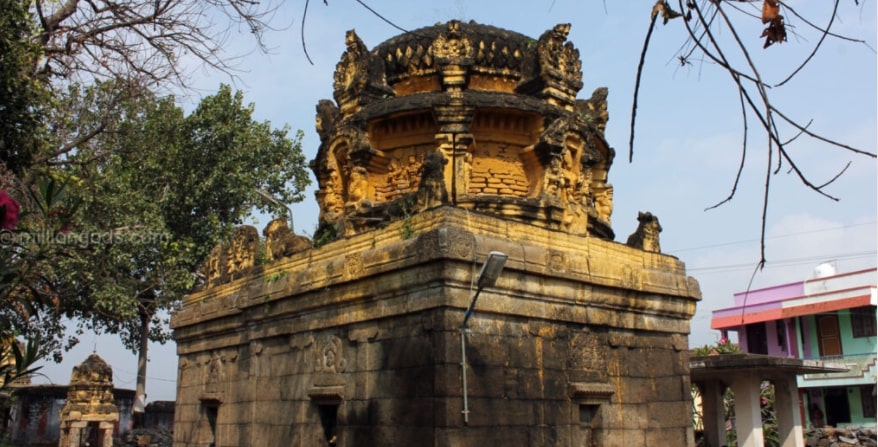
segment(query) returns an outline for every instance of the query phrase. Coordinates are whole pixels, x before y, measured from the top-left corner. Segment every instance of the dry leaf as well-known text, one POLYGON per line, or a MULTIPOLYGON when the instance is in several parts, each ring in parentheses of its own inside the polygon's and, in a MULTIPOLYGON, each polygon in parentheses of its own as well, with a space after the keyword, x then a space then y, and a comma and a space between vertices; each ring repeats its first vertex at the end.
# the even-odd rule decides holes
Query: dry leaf
POLYGON ((781 43, 787 40, 787 37, 782 15, 779 15, 771 20, 768 27, 763 31, 762 36, 766 38, 764 49, 776 42, 781 43))
POLYGON ((762 11, 762 23, 764 24, 772 21, 779 17, 779 12, 780 4, 778 0, 764 0, 762 11))

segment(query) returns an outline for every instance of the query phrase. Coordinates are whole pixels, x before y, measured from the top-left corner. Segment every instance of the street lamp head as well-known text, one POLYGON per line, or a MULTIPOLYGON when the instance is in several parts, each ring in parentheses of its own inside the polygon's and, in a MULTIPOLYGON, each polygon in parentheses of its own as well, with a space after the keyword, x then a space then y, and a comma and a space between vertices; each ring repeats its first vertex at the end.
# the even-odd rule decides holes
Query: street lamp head
POLYGON ((490 251, 480 272, 477 281, 477 288, 481 289, 488 286, 493 286, 496 282, 508 258, 507 254, 497 251, 490 251))

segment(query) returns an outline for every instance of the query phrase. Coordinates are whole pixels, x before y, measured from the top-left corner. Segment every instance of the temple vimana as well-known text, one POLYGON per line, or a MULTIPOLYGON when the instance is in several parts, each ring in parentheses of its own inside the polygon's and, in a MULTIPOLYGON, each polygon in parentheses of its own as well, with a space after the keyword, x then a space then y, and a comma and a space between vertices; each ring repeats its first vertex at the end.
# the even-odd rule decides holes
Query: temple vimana
POLYGON ((584 84, 579 52, 567 38, 571 25, 561 24, 535 38, 491 26, 453 21, 401 34, 371 49, 351 30, 333 78, 334 99, 317 103, 316 127, 321 143, 311 165, 318 183, 319 226, 312 240, 293 233, 284 218, 271 222, 261 235, 254 227, 240 227, 229 244, 215 248, 205 268, 205 286, 188 296, 172 321, 179 357, 174 446, 619 446, 632 447, 693 445, 687 333, 701 291, 680 260, 660 253, 658 219, 646 211, 637 216, 641 226, 621 244, 612 230, 613 189, 608 176, 615 154, 604 135, 607 118, 607 90, 599 87, 586 99, 576 99, 584 84))

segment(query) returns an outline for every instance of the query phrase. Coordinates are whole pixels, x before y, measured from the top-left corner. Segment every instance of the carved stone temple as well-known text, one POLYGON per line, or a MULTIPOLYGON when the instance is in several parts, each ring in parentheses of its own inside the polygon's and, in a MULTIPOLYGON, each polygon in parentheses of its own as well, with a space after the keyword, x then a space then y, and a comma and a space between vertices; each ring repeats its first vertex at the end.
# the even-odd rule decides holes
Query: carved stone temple
POLYGON ((73 369, 66 402, 59 413, 61 434, 58 447, 79 447, 87 445, 91 447, 112 447, 114 430, 120 416, 113 392, 113 378, 112 369, 98 354, 93 354, 73 369))
POLYGON ((496 27, 453 21, 399 35, 371 49, 351 30, 333 80, 334 100, 317 104, 317 129, 322 143, 311 166, 318 181, 319 227, 313 241, 294 235, 283 219, 271 222, 262 239, 254 227, 240 227, 228 246, 216 246, 206 266, 204 287, 187 297, 172 321, 179 357, 174 446, 507 446, 692 446, 687 333, 701 291, 680 260, 660 253, 658 218, 641 212, 639 229, 624 244, 616 242, 611 224, 613 189, 607 178, 615 153, 603 136, 607 118, 607 89, 597 88, 589 99, 575 99, 583 86, 580 53, 567 38, 570 25, 558 25, 536 39, 496 27), (496 283, 479 289, 477 282, 484 260, 494 250, 509 257, 496 283), (464 312, 478 296, 464 339, 461 334, 464 312))

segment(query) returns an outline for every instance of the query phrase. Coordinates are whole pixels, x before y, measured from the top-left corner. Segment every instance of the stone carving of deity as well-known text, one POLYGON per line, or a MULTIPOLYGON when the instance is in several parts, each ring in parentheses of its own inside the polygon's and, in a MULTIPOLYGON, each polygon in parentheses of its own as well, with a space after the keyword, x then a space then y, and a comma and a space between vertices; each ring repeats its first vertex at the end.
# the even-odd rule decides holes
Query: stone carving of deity
POLYGON ((611 222, 611 217, 613 209, 613 189, 612 185, 607 185, 595 193, 595 209, 598 215, 598 218, 608 223, 611 222))
POLYGON ((366 176, 367 170, 360 166, 358 166, 353 168, 350 175, 350 179, 348 191, 348 203, 359 203, 367 198, 369 184, 366 176))

